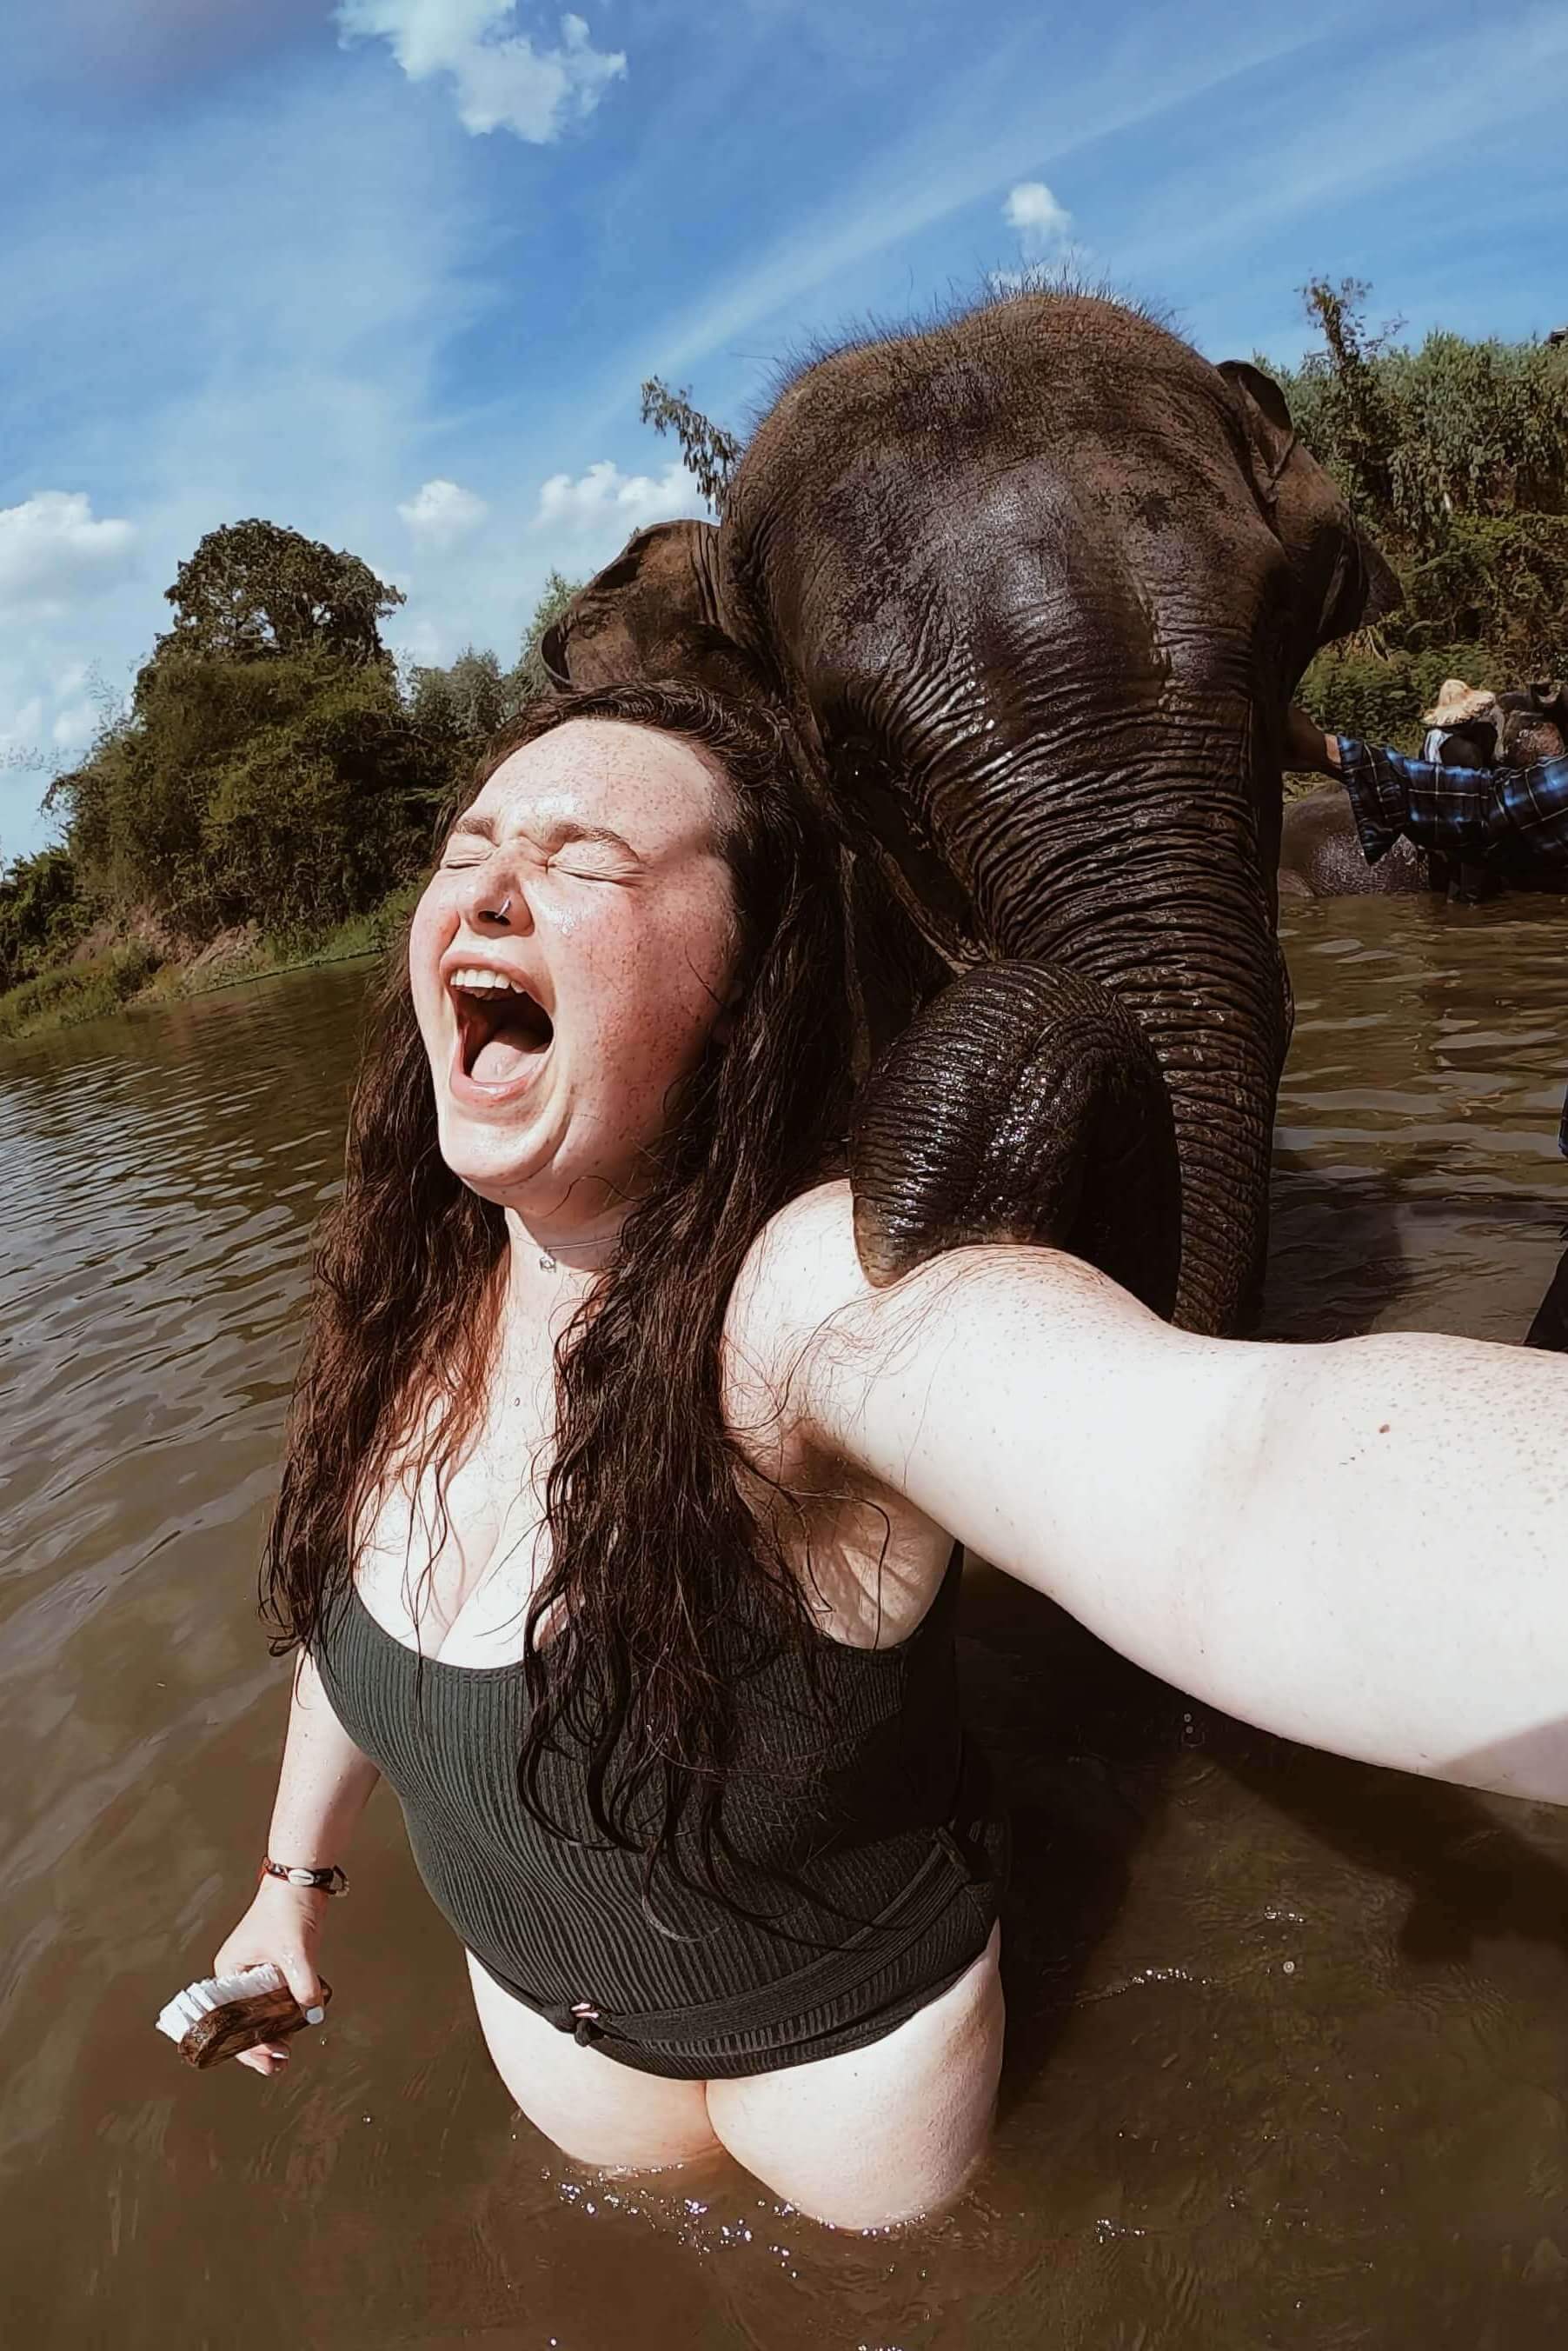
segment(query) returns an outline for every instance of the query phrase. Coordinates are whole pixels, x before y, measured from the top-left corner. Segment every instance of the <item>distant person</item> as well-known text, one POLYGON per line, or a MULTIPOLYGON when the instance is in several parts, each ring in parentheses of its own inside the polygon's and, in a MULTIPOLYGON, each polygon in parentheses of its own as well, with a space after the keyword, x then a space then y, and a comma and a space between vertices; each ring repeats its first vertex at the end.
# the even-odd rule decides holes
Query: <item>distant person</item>
MULTIPOLYGON (((1423 714, 1424 735, 1420 757, 1425 763, 1452 768, 1484 768, 1498 764, 1500 713, 1496 695, 1487 687, 1471 687, 1460 678, 1445 680, 1436 704, 1423 714)), ((1456 904, 1480 903, 1500 888, 1500 878, 1476 860, 1453 860, 1429 856, 1428 869, 1430 887, 1445 891, 1456 904)))
MULTIPOLYGON (((1298 705, 1288 713, 1285 765, 1338 778, 1346 789, 1366 860, 1375 864, 1401 835, 1429 851, 1472 863, 1502 862, 1515 881, 1528 883, 1532 868, 1555 880, 1568 865, 1568 751, 1562 725, 1552 712, 1563 710, 1563 689, 1555 686, 1483 699, 1499 716, 1486 721, 1479 702, 1459 726, 1504 723, 1514 764, 1471 767, 1449 765, 1446 754, 1459 729, 1438 727, 1443 760, 1418 759, 1324 731, 1298 705)), ((1524 1343, 1556 1352, 1568 1352, 1568 1257, 1565 1251, 1524 1343)), ((1565 1101, 1558 1146, 1568 1156, 1568 1104, 1565 1101)))
POLYGON ((1423 714, 1424 735, 1420 757, 1424 763, 1473 768, 1488 768, 1497 761, 1499 705, 1491 689, 1469 686, 1462 679, 1445 680, 1435 705, 1423 714))
MULTIPOLYGON (((957 1707, 953 1620, 961 1543, 1058 1602, 1147 1669, 1258 1725, 1384 1764, 1567 1802, 1564 1364, 1424 1332, 1315 1346, 1248 1345, 1176 1331, 1089 1267, 1043 1247, 963 1246, 878 1290, 861 1274, 841 1153, 851 1064, 845 920, 835 848, 774 721, 693 689, 653 684, 576 694, 536 707, 456 823, 418 908, 353 1099, 345 1189, 327 1217, 265 1578, 280 1643, 302 1650, 261 1882, 216 1967, 275 1960, 306 2006, 348 1835, 379 1773, 399 1794, 421 1874, 464 1947, 480 2022, 506 2090, 558 2147, 590 2165, 659 2169, 727 2151, 806 2214, 851 2229, 905 2221, 957 2196, 986 2147, 1002 2053, 998 1909, 1006 1832, 957 1707)), ((286 2061, 272 2044, 241 2060, 268 2074, 286 2061)))

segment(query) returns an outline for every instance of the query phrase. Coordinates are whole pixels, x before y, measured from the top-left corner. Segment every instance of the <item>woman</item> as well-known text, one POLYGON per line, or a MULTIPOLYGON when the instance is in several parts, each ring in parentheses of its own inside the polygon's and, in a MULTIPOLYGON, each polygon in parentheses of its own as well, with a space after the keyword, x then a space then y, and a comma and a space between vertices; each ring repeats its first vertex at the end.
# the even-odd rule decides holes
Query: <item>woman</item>
POLYGON ((267 1860, 324 1886, 268 1876, 215 1964, 275 1959, 308 2006, 327 1891, 379 1769, 400 1794, 421 1871, 465 1943, 482 2029, 511 2095, 570 2155, 608 2167, 669 2167, 723 2147, 804 2211, 844 2227, 887 2225, 955 2197, 984 2149, 1000 2062, 999 1827, 953 1710, 954 1539, 1056 1597, 1141 1663, 1252 1720, 1358 1755, 1546 1795, 1568 1790, 1558 1579, 1543 1571, 1563 1504, 1563 1472, 1529 1434, 1568 1400, 1564 1370, 1503 1350, 1412 1336, 1316 1349, 1247 1347, 1176 1333, 1092 1270, 1043 1249, 961 1249, 879 1293, 859 1273, 846 1186, 830 1174, 846 1092, 845 960, 831 852, 773 726, 685 688, 642 686, 575 695, 535 716, 456 825, 424 898, 354 1107, 347 1189, 330 1224, 268 1564, 283 1639, 303 1644, 267 1860))

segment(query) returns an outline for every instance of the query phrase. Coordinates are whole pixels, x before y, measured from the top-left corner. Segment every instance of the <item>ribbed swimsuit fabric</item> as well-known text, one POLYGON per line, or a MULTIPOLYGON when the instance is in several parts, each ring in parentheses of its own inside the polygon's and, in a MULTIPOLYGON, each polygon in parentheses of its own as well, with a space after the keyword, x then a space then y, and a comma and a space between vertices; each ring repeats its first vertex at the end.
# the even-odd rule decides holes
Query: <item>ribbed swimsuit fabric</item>
POLYGON ((566 2032, 638 2070, 678 2080, 746 2076, 862 2047, 892 2030, 956 1981, 987 1944, 1005 1876, 1008 1839, 985 1767, 960 1723, 953 1630, 961 1556, 956 1550, 932 1606, 909 1638, 888 1649, 859 1649, 816 1634, 819 1694, 799 1653, 786 1649, 741 1679, 736 1763, 725 1787, 723 1822, 729 1845, 754 1873, 786 1873, 787 1886, 755 1874, 745 1893, 746 1917, 664 1873, 654 1883, 659 1924, 644 1909, 641 1858, 608 1844, 593 1831, 585 1768, 562 1752, 548 1755, 541 1788, 557 1834, 523 1804, 515 1773, 528 1704, 522 1662, 476 1668, 421 1656, 379 1624, 350 1582, 311 1646, 342 1729, 378 1767, 400 1801, 415 1863, 430 1894, 478 1964, 508 1992, 566 2032))

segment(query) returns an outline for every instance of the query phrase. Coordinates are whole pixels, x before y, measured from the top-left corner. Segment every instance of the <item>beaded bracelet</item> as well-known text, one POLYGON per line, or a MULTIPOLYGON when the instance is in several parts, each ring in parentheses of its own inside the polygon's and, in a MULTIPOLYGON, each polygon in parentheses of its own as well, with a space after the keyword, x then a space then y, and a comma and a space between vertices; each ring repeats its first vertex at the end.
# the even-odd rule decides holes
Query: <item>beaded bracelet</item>
POLYGON ((258 1884, 262 1877, 270 1876, 294 1886, 323 1891, 332 1896, 344 1895, 349 1890, 349 1880, 340 1866, 336 1865, 316 1869, 279 1864, 269 1857, 263 1860, 258 1874, 258 1884))

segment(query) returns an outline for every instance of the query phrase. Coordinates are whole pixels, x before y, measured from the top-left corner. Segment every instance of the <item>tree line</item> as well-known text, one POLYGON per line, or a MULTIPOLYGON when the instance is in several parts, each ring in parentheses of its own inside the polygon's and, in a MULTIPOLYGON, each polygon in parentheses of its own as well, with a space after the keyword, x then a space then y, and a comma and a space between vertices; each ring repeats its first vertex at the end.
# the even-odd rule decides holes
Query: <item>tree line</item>
POLYGON ((1324 651, 1309 671, 1300 697, 1325 726, 1416 748, 1422 712, 1448 675, 1498 689, 1568 674, 1568 345, 1535 340, 1508 342, 1435 331, 1414 350, 1399 340, 1397 321, 1374 333, 1366 324, 1365 283, 1316 279, 1302 290, 1320 343, 1295 370, 1257 360, 1282 387, 1303 442, 1332 474, 1401 579, 1404 605, 1376 626, 1324 651))
MULTIPOLYGON (((64 825, 61 841, 0 870, 0 989, 60 961, 96 923, 144 924, 192 948, 235 925, 303 935, 365 914, 422 871, 436 813, 481 747, 548 684, 538 654, 540 637, 576 590, 554 573, 512 666, 471 647, 450 666, 398 671, 379 627, 404 600, 358 558, 257 518, 205 536, 165 592, 173 618, 138 674, 130 703, 47 796, 64 825)), ((1496 686, 1568 674, 1568 347, 1432 334, 1416 350, 1366 325, 1365 285, 1318 279, 1302 290, 1320 344, 1294 369, 1258 360, 1282 386, 1303 441, 1334 475, 1398 572, 1406 596, 1401 611, 1318 656, 1301 696, 1325 725, 1410 747, 1444 676, 1496 686)), ((741 451, 736 439, 655 378, 642 387, 642 419, 670 434, 718 511, 741 451)))
POLYGON ((537 651, 543 632, 576 590, 553 573, 513 665, 504 669, 493 652, 467 648, 452 665, 399 669, 381 641, 380 624, 404 600, 359 559, 267 521, 249 518, 206 534, 165 593, 173 617, 138 674, 128 706, 103 725, 88 756, 50 785, 45 804, 63 820, 63 840, 0 872, 0 988, 13 987, 68 954, 97 923, 140 927, 189 952, 228 928, 249 925, 275 938, 305 937, 368 913, 423 870, 438 813, 483 747, 549 684, 537 651))

